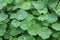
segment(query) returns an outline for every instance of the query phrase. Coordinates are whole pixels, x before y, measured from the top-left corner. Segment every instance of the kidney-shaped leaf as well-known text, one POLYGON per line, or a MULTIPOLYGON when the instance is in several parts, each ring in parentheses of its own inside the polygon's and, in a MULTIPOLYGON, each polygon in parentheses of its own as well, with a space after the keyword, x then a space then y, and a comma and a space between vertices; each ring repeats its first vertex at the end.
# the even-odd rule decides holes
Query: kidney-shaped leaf
POLYGON ((0 21, 5 21, 3 20, 8 19, 6 18, 9 16, 4 13, 0 13, 0 21))
POLYGON ((54 23, 53 25, 52 23, 52 28, 56 30, 56 31, 60 31, 60 23, 54 23))
POLYGON ((39 9, 39 10, 44 8, 44 2, 42 1, 33 1, 32 4, 33 5, 35 9, 39 9))
POLYGON ((33 23, 29 20, 25 20, 23 22, 22 20, 20 27, 22 28, 20 29, 27 30, 32 24, 33 23))
POLYGON ((52 32, 48 27, 44 27, 42 28, 41 29, 39 35, 42 39, 46 39, 49 38, 52 33, 52 32))
POLYGON ((31 2, 26 2, 22 4, 20 8, 25 10, 29 10, 32 9, 32 5, 31 2))
POLYGON ((40 31, 40 27, 42 26, 36 25, 31 25, 33 26, 29 27, 28 32, 30 35, 37 35, 40 31))
POLYGON ((14 20, 10 23, 15 27, 19 27, 20 26, 20 22, 18 20, 14 20))
POLYGON ((31 36, 27 35, 22 35, 24 36, 21 36, 17 39, 20 40, 35 40, 35 38, 31 36))
POLYGON ((27 12, 23 10, 19 10, 16 15, 16 19, 18 20, 22 20, 26 18, 28 15, 28 13, 27 12))

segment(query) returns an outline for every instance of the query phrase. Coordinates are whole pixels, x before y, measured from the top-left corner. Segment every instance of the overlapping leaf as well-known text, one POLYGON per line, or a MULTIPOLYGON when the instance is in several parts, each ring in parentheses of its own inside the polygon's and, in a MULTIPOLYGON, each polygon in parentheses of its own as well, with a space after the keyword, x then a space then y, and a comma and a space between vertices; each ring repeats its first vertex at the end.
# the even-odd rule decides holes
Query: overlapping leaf
POLYGON ((40 36, 44 39, 45 39, 49 38, 52 33, 52 32, 48 27, 45 27, 41 28, 39 35, 40 36), (46 34, 47 34, 47 35, 46 36, 46 34))
POLYGON ((23 22, 22 20, 20 27, 22 28, 20 29, 27 30, 30 26, 31 28, 32 22, 33 21, 28 20, 24 20, 23 22))
POLYGON ((9 16, 4 13, 0 13, 0 22, 6 20, 4 19, 8 19, 6 18, 9 16))
POLYGON ((52 28, 56 30, 56 31, 60 31, 60 23, 54 23, 53 25, 52 23, 52 28))

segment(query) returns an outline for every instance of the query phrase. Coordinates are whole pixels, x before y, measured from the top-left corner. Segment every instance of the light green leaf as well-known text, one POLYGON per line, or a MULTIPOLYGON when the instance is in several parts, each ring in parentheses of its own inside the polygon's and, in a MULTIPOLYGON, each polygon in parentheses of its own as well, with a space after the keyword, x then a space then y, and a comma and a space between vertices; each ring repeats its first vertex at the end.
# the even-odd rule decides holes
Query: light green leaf
POLYGON ((18 40, 18 38, 14 38, 11 40, 18 40))
POLYGON ((20 8, 25 10, 29 10, 32 9, 32 5, 31 2, 26 2, 22 4, 20 8))
POLYGON ((57 6, 58 2, 58 0, 49 0, 48 5, 50 6, 48 7, 55 8, 57 6))
POLYGON ((44 14, 46 15, 42 15, 37 18, 39 20, 43 21, 48 19, 48 14, 44 14))
POLYGON ((5 2, 3 2, 7 0, 2 1, 4 0, 0 0, 0 9, 2 9, 8 4, 5 2))
POLYGON ((22 28, 20 29, 26 30, 32 25, 32 21, 28 20, 23 20, 25 21, 22 21, 20 27, 22 28))
POLYGON ((20 7, 25 1, 26 0, 15 0, 14 5, 15 3, 15 5, 20 7))
POLYGON ((35 10, 31 13, 34 15, 39 16, 40 14, 41 13, 37 13, 39 12, 35 10))
POLYGON ((14 1, 12 0, 3 0, 3 4, 7 4, 5 5, 12 3, 14 1))
POLYGON ((44 8, 44 2, 42 1, 32 1, 32 5, 33 5, 35 9, 39 10, 44 8))
POLYGON ((58 20, 58 16, 55 14, 44 14, 46 15, 42 15, 37 18, 39 20, 44 21, 44 20, 50 23, 53 23, 57 21, 58 20))
POLYGON ((35 40, 35 38, 31 36, 27 35, 22 35, 24 36, 21 36, 17 39, 20 40, 35 40))
POLYGON ((47 20, 49 23, 53 23, 57 21, 58 20, 58 16, 57 15, 52 13, 52 14, 47 15, 49 16, 47 20))
POLYGON ((56 30, 56 31, 60 31, 60 23, 54 23, 53 25, 52 23, 52 28, 56 30))
POLYGON ((13 0, 0 0, 0 9, 3 9, 7 4, 12 3, 13 0))
POLYGON ((28 14, 27 12, 23 10, 19 10, 16 14, 12 14, 10 15, 10 19, 12 19, 23 20, 26 18, 27 18, 28 14))
POLYGON ((47 27, 42 27, 40 31, 39 35, 42 39, 46 39, 49 38, 52 33, 52 31, 47 27))
POLYGON ((6 18, 9 16, 4 13, 0 13, 0 21, 5 21, 3 20, 8 19, 6 18))
POLYGON ((60 11, 60 1, 59 4, 57 6, 57 11, 59 9, 60 11))
POLYGON ((10 23, 15 27, 19 27, 20 25, 20 21, 16 20, 14 20, 10 23))
POLYGON ((21 10, 17 12, 16 17, 17 20, 21 20, 25 19, 28 15, 29 14, 25 11, 23 10, 21 10))
POLYGON ((15 14, 11 14, 10 17, 10 19, 13 19, 17 17, 17 15, 15 14))
POLYGON ((8 40, 18 40, 18 38, 10 36, 10 39, 8 40))
POLYGON ((30 14, 28 14, 28 18, 27 16, 26 20, 33 20, 34 18, 34 16, 30 14))
POLYGON ((57 8, 56 13, 60 18, 60 9, 58 9, 57 8))
POLYGON ((33 26, 29 27, 28 32, 30 35, 37 35, 40 31, 41 26, 37 25, 31 25, 33 26))
POLYGON ((37 10, 40 14, 45 14, 49 11, 48 10, 45 6, 43 9, 37 10))

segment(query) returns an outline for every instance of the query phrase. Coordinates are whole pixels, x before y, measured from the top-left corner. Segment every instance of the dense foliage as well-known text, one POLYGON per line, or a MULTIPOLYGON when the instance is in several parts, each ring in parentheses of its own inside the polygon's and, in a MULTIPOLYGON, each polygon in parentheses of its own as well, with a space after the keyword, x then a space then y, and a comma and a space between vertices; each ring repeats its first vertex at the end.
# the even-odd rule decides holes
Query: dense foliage
POLYGON ((59 0, 0 0, 0 40, 60 40, 60 4, 59 0))

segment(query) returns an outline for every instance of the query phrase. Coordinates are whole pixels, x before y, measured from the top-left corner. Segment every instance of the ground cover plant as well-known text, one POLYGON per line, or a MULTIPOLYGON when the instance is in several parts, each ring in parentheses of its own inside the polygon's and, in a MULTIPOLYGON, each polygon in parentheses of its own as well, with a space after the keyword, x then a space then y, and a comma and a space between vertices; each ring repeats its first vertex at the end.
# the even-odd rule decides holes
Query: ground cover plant
POLYGON ((60 1, 58 0, 0 0, 0 40, 60 40, 60 1))

